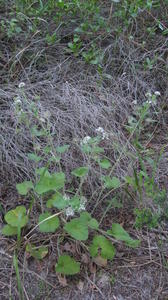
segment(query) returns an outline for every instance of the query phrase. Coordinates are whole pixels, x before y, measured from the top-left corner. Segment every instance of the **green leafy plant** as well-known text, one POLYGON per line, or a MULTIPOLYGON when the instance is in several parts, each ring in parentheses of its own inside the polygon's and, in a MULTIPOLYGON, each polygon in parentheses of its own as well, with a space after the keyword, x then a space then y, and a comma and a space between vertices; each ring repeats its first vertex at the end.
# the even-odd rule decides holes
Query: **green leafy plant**
POLYGON ((17 190, 20 195, 27 195, 27 194, 30 190, 34 188, 33 183, 30 181, 23 181, 25 182, 16 185, 17 190))
POLYGON ((83 240, 87 240, 88 238, 88 227, 86 223, 81 220, 79 219, 81 218, 76 218, 72 220, 65 225, 64 228, 67 233, 75 239, 78 240, 82 241, 83 240))
POLYGON ((19 247, 21 240, 21 228, 25 227, 28 222, 28 217, 26 214, 26 208, 23 206, 19 206, 14 209, 9 211, 5 214, 5 220, 7 223, 8 224, 4 226, 2 230, 2 234, 9 236, 18 234, 17 235, 18 247, 19 247))
POLYGON ((52 216, 52 214, 48 212, 44 213, 39 216, 39 228, 41 232, 45 232, 47 233, 52 232, 50 233, 57 231, 55 230, 59 227, 60 221, 59 223, 59 218, 56 216, 52 216))
POLYGON ((74 54, 74 56, 78 56, 81 48, 82 47, 82 43, 79 36, 75 35, 73 39, 73 41, 68 43, 68 47, 67 52, 70 52, 74 54))
POLYGON ((91 245, 89 250, 91 255, 91 256, 95 257, 99 255, 103 258, 112 260, 114 258, 116 251, 114 247, 110 241, 103 236, 99 235, 98 235, 94 237, 91 245))
POLYGON ((135 240, 131 238, 129 234, 125 231, 121 225, 117 223, 113 223, 111 229, 107 231, 108 234, 113 236, 116 239, 122 241, 124 241, 126 244, 127 245, 131 247, 137 247, 140 243, 140 241, 139 240, 135 240))
POLYGON ((104 178, 103 176, 103 180, 105 184, 105 186, 106 188, 111 189, 119 188, 121 184, 120 180, 116 177, 114 177, 110 178, 109 176, 105 176, 104 178))
MULTIPOLYGON (((109 169, 111 166, 111 162, 107 159, 103 159, 98 162, 101 168, 105 169, 109 169)), ((113 180, 114 182, 114 179, 113 180)))
POLYGON ((80 272, 80 263, 75 261, 73 258, 68 255, 63 255, 59 257, 58 262, 56 265, 55 269, 57 273, 60 273, 64 275, 72 275, 76 274, 80 272))
POLYGON ((48 248, 45 246, 41 246, 37 247, 32 244, 28 243, 26 246, 26 252, 30 254, 29 255, 33 257, 38 260, 40 260, 44 258, 48 253, 48 248))
MULTIPOLYGON (((132 239, 126 231, 118 224, 113 224, 111 229, 104 233, 100 228, 101 218, 100 223, 87 212, 86 207, 88 199, 83 195, 84 191, 83 186, 91 169, 95 166, 101 173, 100 179, 101 191, 99 194, 98 201, 107 197, 102 193, 108 193, 121 188, 122 184, 120 179, 113 175, 113 169, 110 159, 105 154, 105 150, 102 145, 103 140, 109 139, 110 133, 105 131, 102 127, 96 128, 96 133, 94 137, 85 136, 80 143, 80 148, 83 153, 88 156, 90 162, 89 166, 81 166, 72 170, 71 175, 73 181, 76 176, 76 187, 69 187, 71 181, 66 182, 66 175, 63 171, 62 162, 61 160, 64 154, 69 149, 70 145, 62 144, 55 147, 53 141, 53 137, 50 133, 51 128, 47 118, 45 120, 41 119, 38 108, 35 102, 31 103, 27 102, 23 87, 22 93, 27 109, 35 120, 34 124, 30 123, 28 117, 24 124, 30 131, 33 141, 41 138, 46 140, 46 145, 43 149, 40 145, 33 144, 34 150, 28 154, 28 158, 35 167, 35 174, 33 182, 27 181, 17 184, 17 191, 22 196, 31 197, 31 202, 29 212, 30 216, 34 204, 40 201, 41 213, 38 218, 38 223, 26 234, 26 238, 36 229, 43 233, 54 234, 57 230, 60 237, 58 243, 61 243, 62 239, 71 239, 83 244, 89 240, 91 231, 94 239, 89 247, 89 252, 93 258, 101 258, 105 260, 114 258, 116 250, 110 240, 112 235, 114 239, 127 243, 125 244, 134 247, 139 245, 138 241, 132 239), (50 173, 54 163, 57 172, 50 173), (100 231, 102 235, 95 233, 100 231)), ((66 254, 59 257, 56 267, 56 272, 66 275, 72 275, 78 273, 80 269, 80 264, 66 254)), ((4 229, 3 233, 8 232, 8 235, 18 234, 18 229, 26 226, 28 219, 25 208, 21 209, 20 226, 15 220, 15 226, 10 223, 5 219, 8 223, 4 229)), ((36 246, 28 242, 26 246, 26 251, 31 256, 37 259, 41 259, 47 255, 49 249, 45 246, 36 246)), ((107 209, 102 216, 105 216, 107 209)))
POLYGON ((87 176, 87 174, 89 170, 89 168, 87 167, 82 167, 78 168, 72 171, 72 174, 77 177, 84 177, 86 174, 87 176))
POLYGON ((149 229, 158 227, 159 214, 153 214, 151 210, 151 209, 147 208, 149 209, 143 208, 145 209, 140 209, 136 208, 134 212, 136 216, 135 225, 135 227, 140 229, 144 227, 144 226, 148 226, 146 227, 149 228, 149 229))
POLYGON ((65 178, 65 174, 61 172, 62 173, 56 173, 50 174, 48 173, 41 176, 39 181, 36 185, 35 187, 35 191, 40 195, 46 193, 50 191, 54 191, 59 190, 64 187, 65 178))

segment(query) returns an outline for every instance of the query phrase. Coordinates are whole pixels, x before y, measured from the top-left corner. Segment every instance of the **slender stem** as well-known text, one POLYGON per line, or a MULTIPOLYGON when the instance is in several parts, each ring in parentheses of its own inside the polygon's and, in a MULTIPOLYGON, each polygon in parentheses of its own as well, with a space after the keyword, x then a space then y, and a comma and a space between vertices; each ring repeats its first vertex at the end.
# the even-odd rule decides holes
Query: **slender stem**
POLYGON ((17 249, 18 251, 21 243, 21 228, 19 225, 17 228, 17 249))
POLYGON ((19 273, 18 258, 16 254, 17 253, 14 253, 13 262, 14 267, 15 269, 17 281, 18 288, 19 294, 19 300, 24 300, 24 296, 22 287, 21 282, 20 274, 19 273))

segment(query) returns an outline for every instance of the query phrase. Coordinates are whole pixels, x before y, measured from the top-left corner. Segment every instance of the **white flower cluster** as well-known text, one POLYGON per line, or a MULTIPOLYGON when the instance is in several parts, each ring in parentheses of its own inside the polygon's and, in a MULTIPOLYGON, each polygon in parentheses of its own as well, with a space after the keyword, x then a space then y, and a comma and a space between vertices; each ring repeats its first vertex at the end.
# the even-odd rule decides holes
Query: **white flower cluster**
POLYGON ((100 134, 102 137, 102 139, 108 139, 109 137, 108 133, 106 132, 105 131, 102 127, 98 127, 96 130, 96 133, 100 134))
POLYGON ((152 96, 153 95, 149 92, 148 92, 144 95, 148 98, 151 98, 152 96))
POLYGON ((155 91, 154 94, 151 94, 151 92, 148 92, 144 95, 149 99, 145 102, 148 104, 151 104, 156 105, 156 100, 157 96, 161 96, 161 93, 159 91, 155 91))
POLYGON ((18 117, 20 117, 23 112, 22 105, 22 99, 18 96, 12 100, 14 100, 14 109, 17 116, 18 117))
MULTIPOLYGON (((72 207, 70 205, 67 209, 66 207, 65 213, 67 217, 72 216, 74 215, 74 211, 72 207)), ((64 200, 69 202, 70 201, 70 197, 66 194, 64 194, 63 198, 64 200)))
POLYGON ((22 104, 21 98, 18 96, 15 98, 14 99, 14 104, 16 105, 20 104, 18 105, 22 104))
POLYGON ((81 146, 88 144, 88 143, 91 138, 90 136, 86 136, 86 138, 85 136, 81 142, 80 141, 81 146))
POLYGON ((63 199, 67 201, 71 200, 70 199, 70 197, 66 194, 64 194, 63 199))
POLYGON ((148 92, 144 95, 149 99, 144 103, 151 104, 153 103, 152 98, 152 94, 149 92, 148 92))
POLYGON ((161 93, 159 91, 155 91, 154 94, 157 96, 161 96, 161 93))
POLYGON ((74 211, 72 207, 68 207, 67 209, 66 207, 65 213, 67 217, 72 216, 74 215, 74 211))
POLYGON ((132 104, 137 105, 137 100, 134 100, 132 103, 132 104))
POLYGON ((151 100, 147 100, 146 103, 149 104, 153 104, 153 101, 151 100))
POLYGON ((79 212, 85 210, 86 210, 85 204, 86 206, 87 201, 86 197, 82 196, 81 199, 79 208, 79 212))
POLYGON ((25 87, 25 83, 24 82, 20 82, 18 86, 19 88, 20 89, 25 87))
MULTIPOLYGON (((82 196, 80 200, 79 208, 77 209, 72 209, 74 208, 70 206, 65 209, 65 213, 67 217, 74 216, 75 212, 76 211, 80 212, 87 209, 86 208, 85 206, 87 202, 87 199, 86 198, 82 196)), ((64 199, 68 201, 70 201, 70 200, 69 196, 65 195, 64 194, 64 199)))

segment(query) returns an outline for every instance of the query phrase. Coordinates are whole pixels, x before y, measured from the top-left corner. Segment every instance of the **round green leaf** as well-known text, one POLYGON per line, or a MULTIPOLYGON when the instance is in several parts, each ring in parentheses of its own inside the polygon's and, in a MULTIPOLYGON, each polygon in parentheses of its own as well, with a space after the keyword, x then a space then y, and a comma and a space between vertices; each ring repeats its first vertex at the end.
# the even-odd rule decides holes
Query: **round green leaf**
POLYGON ((105 176, 103 179, 105 183, 105 187, 110 189, 119 188, 121 184, 120 180, 116 177, 114 177, 110 178, 109 176, 105 176))
POLYGON ((69 233, 68 234, 77 240, 87 240, 88 238, 88 228, 87 224, 81 221, 80 218, 75 218, 77 219, 74 219, 67 223, 64 227, 65 231, 69 233))
POLYGON ((3 235, 8 236, 18 235, 17 234, 17 227, 13 227, 9 225, 5 225, 2 229, 2 231, 1 231, 3 235))
POLYGON ((46 205, 48 208, 55 207, 61 210, 62 209, 67 208, 65 207, 69 206, 69 202, 59 193, 55 193, 52 197, 52 198, 47 201, 46 205))
MULTIPOLYGON (((56 216, 53 217, 45 221, 39 225, 39 228, 41 232, 45 232, 47 233, 51 232, 55 232, 56 230, 59 226, 60 222, 59 223, 59 218, 56 216)), ((52 216, 52 214, 48 212, 44 213, 39 216, 39 223, 46 219, 47 219, 47 218, 52 216)))
POLYGON ((80 215, 80 220, 86 223, 87 223, 91 220, 91 216, 88 212, 84 211, 85 212, 81 212, 80 215))
POLYGON ((19 194, 22 195, 27 195, 27 194, 31 188, 32 190, 33 188, 33 183, 30 181, 23 181, 25 182, 16 185, 16 188, 19 194))
POLYGON ((91 154, 99 154, 104 152, 104 149, 102 147, 96 146, 94 147, 93 147, 91 152, 93 153, 91 154))
POLYGON ((88 173, 89 169, 88 167, 79 167, 81 168, 77 168, 72 171, 72 174, 77 177, 82 177, 86 175, 88 173))
POLYGON ((46 174, 40 178, 39 182, 36 184, 35 189, 36 192, 41 195, 42 194, 51 191, 59 190, 59 189, 63 188, 65 180, 65 174, 61 172, 62 173, 55 173, 51 175, 46 174))
POLYGON ((90 247, 90 253, 92 257, 95 257, 99 255, 99 250, 100 248, 101 252, 100 254, 103 258, 112 260, 114 257, 116 252, 114 247, 111 242, 104 237, 105 236, 98 235, 96 236, 95 236, 90 247))
POLYGON ((22 228, 23 227, 27 224, 28 220, 28 218, 26 214, 26 208, 23 206, 19 206, 14 209, 9 211, 5 216, 5 221, 10 225, 13 227, 18 227, 22 228))
POLYGON ((105 159, 104 159, 100 161, 99 164, 102 168, 107 169, 111 167, 111 164, 109 160, 105 159))
POLYGON ((59 257, 58 262, 55 268, 56 272, 59 273, 66 275, 73 275, 79 273, 80 269, 80 263, 76 262, 74 259, 67 255, 63 255, 59 257))
POLYGON ((96 229, 94 230, 98 229, 99 225, 99 224, 96 219, 92 218, 88 223, 88 226, 92 229, 96 229))
POLYGON ((37 155, 34 153, 29 153, 27 154, 29 159, 30 160, 36 162, 40 162, 38 161, 42 160, 42 157, 37 155))
POLYGON ((61 154, 67 151, 69 147, 69 145, 65 144, 66 145, 56 147, 56 151, 61 154))
POLYGON ((80 221, 84 222, 87 226, 93 229, 98 229, 99 224, 98 223, 96 219, 92 218, 90 214, 87 212, 82 212, 80 215, 80 221))
POLYGON ((42 167, 40 168, 36 168, 35 171, 36 175, 43 176, 43 175, 46 176, 50 177, 50 173, 48 171, 46 167, 42 167))
POLYGON ((90 153, 92 150, 91 146, 87 144, 85 144, 81 146, 82 151, 85 153, 90 153))

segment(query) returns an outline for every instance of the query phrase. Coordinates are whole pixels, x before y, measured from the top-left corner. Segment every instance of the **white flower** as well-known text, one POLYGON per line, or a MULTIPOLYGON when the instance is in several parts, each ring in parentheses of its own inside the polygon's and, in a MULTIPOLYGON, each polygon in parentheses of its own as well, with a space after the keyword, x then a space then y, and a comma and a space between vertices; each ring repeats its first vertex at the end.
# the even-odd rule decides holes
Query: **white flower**
POLYGON ((71 200, 70 199, 70 197, 66 194, 64 194, 63 199, 67 201, 71 200))
POLYGON ((80 204, 79 208, 79 212, 85 210, 86 209, 84 204, 80 204))
POLYGON ((73 211, 72 207, 68 207, 65 211, 65 213, 67 217, 72 216, 74 215, 74 211, 73 211))
POLYGON ((18 86, 20 88, 21 88, 25 87, 25 83, 24 82, 20 82, 18 86))
POLYGON ((152 96, 153 95, 149 92, 148 92, 144 95, 147 97, 151 98, 152 96))
POLYGON ((22 102, 20 98, 21 97, 16 97, 14 100, 14 104, 21 104, 22 102))
POLYGON ((85 203, 86 205, 87 201, 86 197, 82 196, 81 199, 79 208, 79 212, 83 210, 86 210, 85 203))
POLYGON ((83 196, 81 198, 81 202, 82 204, 86 204, 87 202, 87 198, 83 196))
POLYGON ((159 91, 155 91, 154 95, 155 94, 157 96, 161 96, 161 93, 159 91))
POLYGON ((21 109, 17 112, 18 116, 21 116, 23 113, 24 112, 23 109, 21 109))
POLYGON ((147 100, 146 103, 148 104, 152 104, 154 102, 151 100, 147 100))
POLYGON ((108 139, 109 136, 107 132, 105 132, 105 131, 102 127, 98 127, 96 130, 96 132, 101 134, 102 135, 102 139, 106 139, 104 138, 108 139))
POLYGON ((96 130, 96 132, 104 133, 104 129, 102 127, 98 127, 96 130))
POLYGON ((83 140, 83 143, 85 144, 89 143, 87 142, 92 138, 90 136, 86 136, 83 140))
POLYGON ((91 138, 90 136, 85 136, 87 137, 84 137, 80 144, 81 144, 81 146, 88 143, 91 138))

